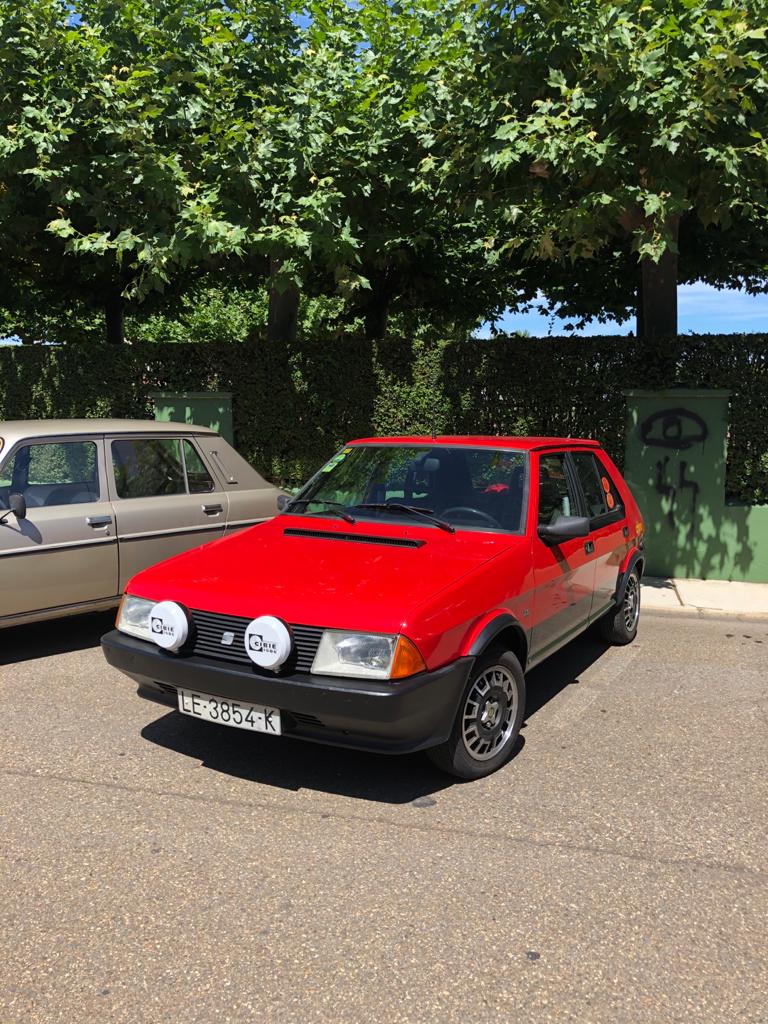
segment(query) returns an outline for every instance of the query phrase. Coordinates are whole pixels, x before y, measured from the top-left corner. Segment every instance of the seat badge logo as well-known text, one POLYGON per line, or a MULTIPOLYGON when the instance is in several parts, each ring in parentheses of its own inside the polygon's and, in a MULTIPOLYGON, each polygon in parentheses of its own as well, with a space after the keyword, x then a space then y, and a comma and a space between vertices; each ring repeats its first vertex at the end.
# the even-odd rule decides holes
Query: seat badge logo
POLYGON ((234 632, 229 631, 225 631, 222 635, 220 643, 224 646, 231 646, 234 641, 234 632))

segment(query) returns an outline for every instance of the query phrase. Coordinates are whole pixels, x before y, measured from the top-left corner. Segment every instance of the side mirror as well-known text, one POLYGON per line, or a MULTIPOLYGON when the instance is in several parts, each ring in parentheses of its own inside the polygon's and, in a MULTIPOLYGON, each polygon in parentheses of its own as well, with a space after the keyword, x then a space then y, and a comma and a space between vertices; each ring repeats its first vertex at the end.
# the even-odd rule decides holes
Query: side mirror
POLYGON ((0 517, 0 523, 5 523, 8 517, 12 514, 19 520, 25 519, 27 514, 26 500, 23 494, 17 493, 11 493, 9 496, 9 508, 0 517))
POLYGON ((9 510, 20 520, 25 519, 27 515, 27 510, 26 501, 24 495, 19 493, 12 493, 9 497, 9 510))
POLYGON ((560 515, 554 523, 549 525, 539 525, 538 530, 538 536, 546 543, 556 545, 566 540, 589 536, 590 531, 590 521, 587 517, 569 516, 560 515))
POLYGON ((289 495, 283 494, 279 494, 276 502, 278 511, 283 512, 290 503, 292 499, 289 495))

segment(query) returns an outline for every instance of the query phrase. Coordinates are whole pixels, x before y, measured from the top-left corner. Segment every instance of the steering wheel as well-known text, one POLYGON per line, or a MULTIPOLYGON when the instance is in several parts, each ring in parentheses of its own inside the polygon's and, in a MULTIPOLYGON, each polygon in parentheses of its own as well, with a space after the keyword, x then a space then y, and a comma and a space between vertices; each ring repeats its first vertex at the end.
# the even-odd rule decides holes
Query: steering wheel
POLYGON ((479 509, 466 506, 456 506, 444 510, 439 514, 446 519, 452 514, 460 514, 467 513, 482 520, 492 527, 502 529, 501 524, 493 517, 489 514, 479 509))

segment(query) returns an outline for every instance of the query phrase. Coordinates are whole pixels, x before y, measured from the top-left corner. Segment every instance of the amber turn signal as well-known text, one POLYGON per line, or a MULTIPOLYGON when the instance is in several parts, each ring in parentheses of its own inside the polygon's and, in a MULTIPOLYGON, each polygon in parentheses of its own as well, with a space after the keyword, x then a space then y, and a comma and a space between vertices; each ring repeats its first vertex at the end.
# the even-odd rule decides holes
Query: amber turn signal
POLYGON ((405 637, 401 635, 398 639, 390 672, 390 679, 398 679, 410 676, 426 670, 426 665, 421 655, 415 645, 405 637))

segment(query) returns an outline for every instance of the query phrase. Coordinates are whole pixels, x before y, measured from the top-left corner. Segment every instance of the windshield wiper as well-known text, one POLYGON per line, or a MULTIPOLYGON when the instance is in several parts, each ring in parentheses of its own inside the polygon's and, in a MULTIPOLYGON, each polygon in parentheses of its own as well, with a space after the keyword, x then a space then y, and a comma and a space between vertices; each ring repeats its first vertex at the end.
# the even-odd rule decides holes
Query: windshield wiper
MULTIPOLYGON (((352 524, 356 523, 356 519, 345 510, 346 506, 342 503, 323 499, 308 498, 295 500, 289 503, 286 507, 285 511, 290 512, 295 506, 302 505, 306 506, 311 503, 318 503, 328 507, 328 511, 337 515, 345 521, 352 524)), ((310 515, 321 514, 323 513, 306 513, 310 515)))
POLYGON ((364 503, 351 506, 356 509, 365 509, 374 510, 404 512, 424 518, 440 528, 452 534, 456 532, 454 527, 447 522, 431 514, 433 510, 423 509, 415 506, 393 503, 364 503))

